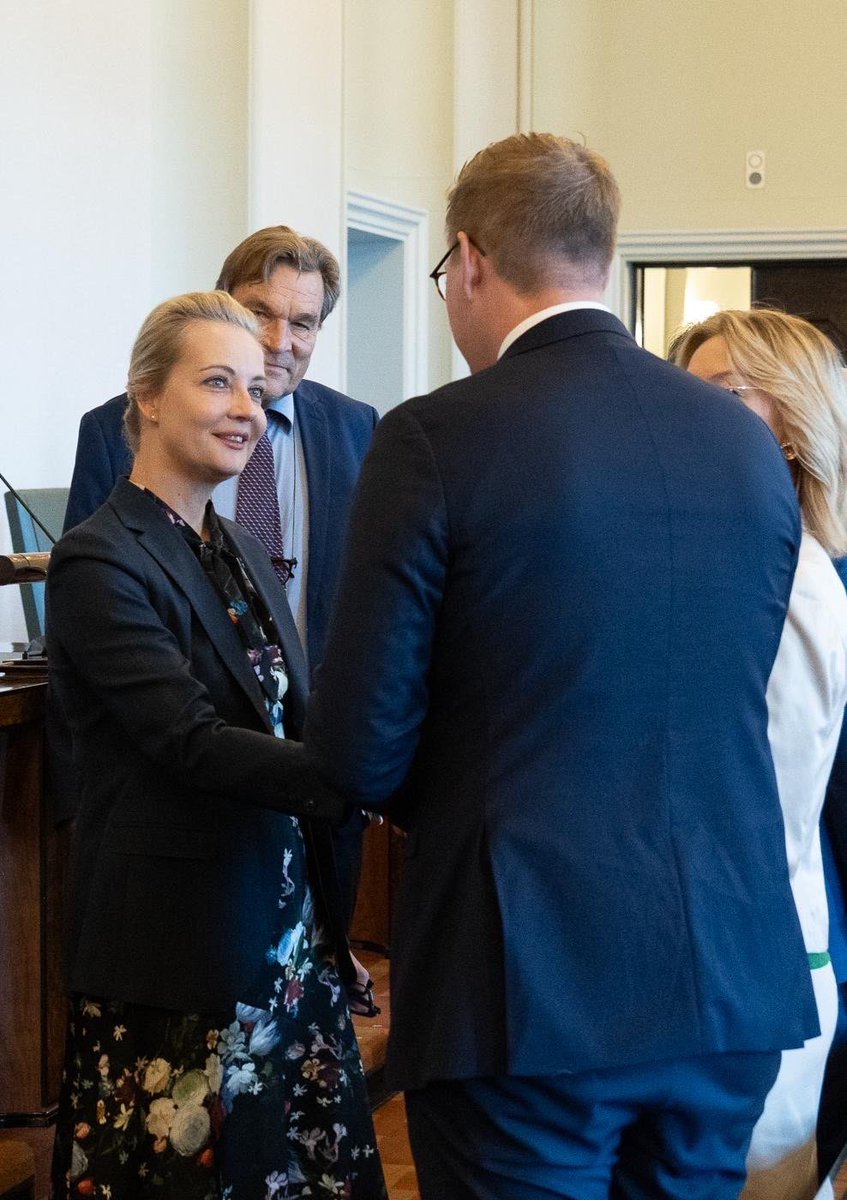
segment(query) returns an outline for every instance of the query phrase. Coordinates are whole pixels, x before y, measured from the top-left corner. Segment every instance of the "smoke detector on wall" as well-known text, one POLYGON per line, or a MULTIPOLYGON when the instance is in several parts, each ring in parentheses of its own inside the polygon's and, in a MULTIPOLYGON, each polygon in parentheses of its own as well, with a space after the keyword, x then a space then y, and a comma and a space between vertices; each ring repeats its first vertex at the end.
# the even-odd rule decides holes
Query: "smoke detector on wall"
POLYGON ((746 188, 754 189, 763 188, 765 184, 765 152, 758 150, 751 150, 746 152, 745 173, 746 188))

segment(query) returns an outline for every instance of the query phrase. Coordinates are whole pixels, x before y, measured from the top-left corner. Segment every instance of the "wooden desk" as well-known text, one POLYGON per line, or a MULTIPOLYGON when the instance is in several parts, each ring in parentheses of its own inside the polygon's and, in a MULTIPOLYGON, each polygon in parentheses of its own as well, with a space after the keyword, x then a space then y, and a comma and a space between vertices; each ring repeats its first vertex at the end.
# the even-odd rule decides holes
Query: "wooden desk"
MULTIPOLYGON (((46 810, 43 788, 43 723, 46 683, 43 675, 22 679, 0 676, 0 1131, 13 1130, 15 1139, 28 1141, 41 1159, 52 1135, 59 1090, 65 1026, 65 1005, 61 973, 60 919, 67 855, 67 831, 56 830, 46 810)), ((2 1139, 13 1135, 0 1133, 2 1139)))

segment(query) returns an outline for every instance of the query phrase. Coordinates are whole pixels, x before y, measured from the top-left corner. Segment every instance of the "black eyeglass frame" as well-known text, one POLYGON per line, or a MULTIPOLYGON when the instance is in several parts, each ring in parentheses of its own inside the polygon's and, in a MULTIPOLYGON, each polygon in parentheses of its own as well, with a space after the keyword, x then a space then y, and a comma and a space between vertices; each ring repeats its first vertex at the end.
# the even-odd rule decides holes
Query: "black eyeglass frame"
MULTIPOLYGON (((440 281, 446 274, 446 269, 444 265, 452 254, 459 246, 460 242, 457 240, 445 253, 433 270, 429 273, 429 278, 433 280, 439 297, 446 302, 446 291, 442 291, 440 281)), ((486 253, 468 234, 468 241, 477 251, 482 257, 486 257, 486 253)))

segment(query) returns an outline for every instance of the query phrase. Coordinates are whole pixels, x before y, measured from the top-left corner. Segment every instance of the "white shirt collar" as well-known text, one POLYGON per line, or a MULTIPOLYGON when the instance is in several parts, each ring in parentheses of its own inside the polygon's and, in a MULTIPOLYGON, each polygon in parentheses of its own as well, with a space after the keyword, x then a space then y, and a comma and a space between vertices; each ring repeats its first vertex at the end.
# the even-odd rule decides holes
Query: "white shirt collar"
POLYGON ((611 313, 611 309, 603 303, 586 300, 577 300, 547 307, 532 314, 510 331, 504 339, 499 349, 498 360, 517 339, 530 329, 553 315, 580 309, 594 309, 611 313))

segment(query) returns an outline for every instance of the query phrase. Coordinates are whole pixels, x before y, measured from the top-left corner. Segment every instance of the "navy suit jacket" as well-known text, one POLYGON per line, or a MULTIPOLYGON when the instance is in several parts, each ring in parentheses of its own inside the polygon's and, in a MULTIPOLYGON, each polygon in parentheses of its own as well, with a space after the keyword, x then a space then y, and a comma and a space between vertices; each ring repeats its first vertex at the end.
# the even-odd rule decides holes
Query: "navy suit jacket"
MULTIPOLYGON (((295 413, 303 444, 309 491, 309 570, 307 588, 308 653, 310 664, 317 664, 322 657, 337 579, 353 490, 377 420, 377 410, 318 383, 304 380, 294 393, 295 413)), ((121 428, 127 398, 123 393, 85 414, 81 419, 77 451, 64 527, 66 532, 92 514, 106 500, 117 478, 130 472, 132 459, 121 428)))
POLYGON ((493 367, 400 406, 381 420, 360 478, 330 638, 307 713, 305 741, 328 781, 360 802, 390 808, 408 827, 407 855, 392 945, 391 1084, 412 1089, 431 1080, 505 1074, 538 1076, 726 1051, 770 1050, 799 1045, 819 1028, 806 955, 789 885, 783 825, 767 735, 766 686, 783 625, 801 537, 796 495, 777 443, 763 423, 735 399, 639 349, 618 319, 601 310, 581 310, 551 317, 522 335, 493 367))
MULTIPOLYGON (((121 478, 104 506, 61 539, 52 553, 48 585, 50 680, 68 716, 81 783, 69 906, 69 985, 71 990, 188 1011, 211 1011, 247 999, 273 933, 284 849, 291 839, 289 815, 341 817, 343 803, 328 793, 309 769, 300 744, 273 737, 258 682, 224 606, 181 534, 164 518, 155 501, 121 478)), ((276 625, 290 679, 284 715, 288 737, 300 736, 308 681, 296 627, 263 546, 238 525, 222 521, 276 625)), ((331 861, 328 824, 306 821, 303 826, 312 858, 314 890, 342 956, 345 944, 336 891, 325 866, 331 861)))

